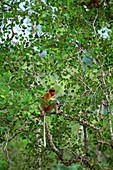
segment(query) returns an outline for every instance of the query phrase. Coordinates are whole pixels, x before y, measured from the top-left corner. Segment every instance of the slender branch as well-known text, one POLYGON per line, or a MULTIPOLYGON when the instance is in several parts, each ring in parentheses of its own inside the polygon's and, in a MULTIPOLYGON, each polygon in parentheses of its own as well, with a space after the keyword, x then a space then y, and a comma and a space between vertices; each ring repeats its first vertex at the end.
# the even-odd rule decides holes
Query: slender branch
POLYGON ((107 107, 108 116, 108 120, 110 127, 111 140, 113 141, 113 131, 111 118, 111 113, 109 109, 107 107))
POLYGON ((10 42, 13 38, 15 34, 12 26, 11 30, 12 34, 10 38, 9 37, 10 42))
POLYGON ((9 4, 5 2, 0 1, 3 3, 3 4, 8 6, 12 8, 13 7, 9 4))
POLYGON ((109 146, 110 146, 112 145, 108 142, 106 142, 101 140, 99 141, 98 142, 98 143, 109 146))
POLYGON ((4 148, 4 149, 6 152, 6 154, 9 166, 10 166, 11 162, 9 155, 8 146, 8 139, 9 133, 10 132, 6 133, 5 137, 6 135, 6 142, 4 148))
POLYGON ((97 13, 93 22, 93 28, 96 36, 96 31, 95 24, 98 17, 98 10, 97 8, 97 13))
POLYGON ((84 145, 86 156, 89 152, 89 143, 87 135, 86 127, 87 126, 83 125, 83 129, 84 141, 84 145))
POLYGON ((21 131, 18 131, 18 132, 13 135, 15 136, 13 136, 9 139, 6 141, 9 142, 15 138, 15 137, 21 133, 21 131))
POLYGON ((102 81, 104 85, 104 89, 105 87, 104 92, 107 102, 106 106, 108 114, 108 120, 110 128, 111 139, 113 142, 113 131, 111 117, 111 112, 109 104, 110 103, 109 100, 108 96, 109 96, 107 91, 107 87, 104 76, 104 72, 101 72, 102 81))
POLYGON ((84 81, 79 78, 76 79, 83 83, 85 87, 87 87, 90 91, 90 92, 94 94, 94 93, 91 87, 88 86, 84 81))

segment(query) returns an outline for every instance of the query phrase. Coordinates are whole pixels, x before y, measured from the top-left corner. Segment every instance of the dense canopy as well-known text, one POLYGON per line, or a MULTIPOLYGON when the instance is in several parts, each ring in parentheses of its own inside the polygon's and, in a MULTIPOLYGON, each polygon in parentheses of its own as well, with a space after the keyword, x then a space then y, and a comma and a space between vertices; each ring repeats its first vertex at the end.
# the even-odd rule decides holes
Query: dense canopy
POLYGON ((0 122, 0 170, 10 169, 11 170, 61 170, 111 170, 113 167, 113 0, 99 0, 99 4, 94 2, 89 5, 90 0, 79 1, 69 0, 65 1, 61 0, 54 1, 50 0, 24 0, 0 0, 0 19, 1 23, 0 42, 0 122), (42 107, 42 99, 45 93, 52 87, 57 91, 55 97, 60 103, 62 112, 57 114, 53 111, 46 114, 45 126, 46 134, 46 147, 44 147, 43 123, 44 117, 40 110, 42 107))

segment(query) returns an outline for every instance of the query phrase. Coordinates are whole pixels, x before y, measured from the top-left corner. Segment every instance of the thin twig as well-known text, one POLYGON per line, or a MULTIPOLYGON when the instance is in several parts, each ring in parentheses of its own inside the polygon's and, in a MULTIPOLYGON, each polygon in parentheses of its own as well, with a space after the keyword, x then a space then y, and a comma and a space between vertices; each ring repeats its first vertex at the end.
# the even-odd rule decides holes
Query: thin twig
POLYGON ((95 24, 98 17, 98 10, 97 8, 97 13, 93 22, 93 28, 96 36, 96 31, 95 24))

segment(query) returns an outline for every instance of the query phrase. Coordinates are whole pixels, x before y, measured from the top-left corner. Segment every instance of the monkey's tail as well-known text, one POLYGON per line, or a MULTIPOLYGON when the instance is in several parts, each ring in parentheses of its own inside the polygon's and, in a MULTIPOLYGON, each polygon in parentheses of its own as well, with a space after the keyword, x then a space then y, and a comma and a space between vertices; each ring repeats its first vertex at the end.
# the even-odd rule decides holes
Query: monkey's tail
POLYGON ((45 115, 44 115, 43 128, 43 135, 44 143, 44 147, 46 147, 46 136, 45 127, 45 123, 46 119, 45 121, 45 115))

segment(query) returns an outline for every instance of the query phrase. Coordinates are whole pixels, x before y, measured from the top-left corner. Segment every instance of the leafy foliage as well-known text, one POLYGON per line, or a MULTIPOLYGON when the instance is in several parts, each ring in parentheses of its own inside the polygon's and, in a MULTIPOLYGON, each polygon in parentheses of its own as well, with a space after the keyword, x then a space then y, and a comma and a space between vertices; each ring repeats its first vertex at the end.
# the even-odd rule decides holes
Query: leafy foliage
POLYGON ((113 47, 112 43, 113 39, 113 17, 112 13, 113 9, 113 4, 112 0, 106 1, 98 8, 94 6, 87 7, 81 5, 80 1, 75 2, 74 0, 62 1, 61 0, 55 1, 19 1, 17 2, 8 0, 0 2, 2 14, 0 14, 1 26, 0 41, 1 45, 0 50, 0 61, 1 65, 0 70, 0 131, 0 145, 1 149, 0 154, 0 169, 38 169, 40 166, 43 170, 50 169, 66 169, 70 170, 89 169, 109 169, 113 167, 113 155, 112 151, 113 147, 113 97, 112 93, 113 85, 113 58, 112 60, 113 47), (56 88, 56 97, 63 105, 63 113, 59 114, 51 113, 46 115, 47 128, 46 126, 47 148, 43 147, 43 117, 38 109, 41 103, 42 98, 45 92, 52 87, 56 88))

